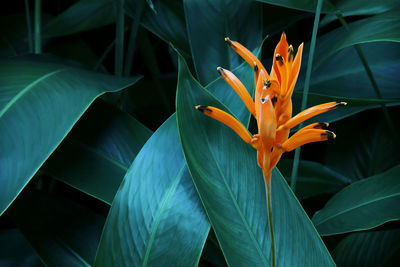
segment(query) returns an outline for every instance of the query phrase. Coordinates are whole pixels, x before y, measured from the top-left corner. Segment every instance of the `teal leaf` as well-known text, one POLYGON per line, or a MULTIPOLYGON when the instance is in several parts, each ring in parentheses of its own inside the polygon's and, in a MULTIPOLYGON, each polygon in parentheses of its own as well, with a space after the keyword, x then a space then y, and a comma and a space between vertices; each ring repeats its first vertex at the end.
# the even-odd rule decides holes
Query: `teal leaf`
POLYGON ((228 69, 233 69, 239 65, 242 61, 236 53, 224 40, 225 37, 230 37, 231 39, 239 42, 245 46, 251 51, 257 47, 261 42, 262 30, 262 12, 261 5, 252 1, 246 0, 235 1, 234 5, 224 0, 204 1, 184 0, 184 7, 189 40, 193 59, 198 79, 204 85, 209 83, 215 79, 219 75, 216 69, 219 66, 228 69))
MULTIPOLYGON (((319 163, 305 160, 299 160, 299 171, 297 176, 296 189, 296 195, 299 199, 303 199, 311 197, 318 195, 336 192, 352 182, 352 180, 329 168, 319 163)), ((281 159, 278 164, 279 169, 282 173, 288 182, 290 182, 293 160, 283 160, 281 159)))
POLYGON ((357 266, 369 266, 374 267, 387 266, 395 266, 399 261, 400 241, 400 232, 399 228, 394 230, 385 230, 366 232, 360 232, 351 234, 343 239, 332 252, 333 257, 338 266, 348 267, 357 266))
POLYGON ((114 200, 104 228, 94 266, 193 266, 197 265, 210 228, 207 218, 203 210, 184 160, 179 141, 175 115, 173 115, 159 128, 147 142, 137 156, 127 174, 114 200))
POLYGON ((115 19, 114 4, 112 0, 80 0, 61 13, 46 24, 43 29, 43 37, 56 37, 74 34, 94 29, 114 23, 115 19))
POLYGON ((124 177, 126 172, 136 156, 146 141, 151 135, 151 131, 138 121, 126 113, 104 103, 97 102, 86 112, 61 144, 44 165, 43 170, 55 178, 110 205, 124 177))
POLYGON ((55 149, 95 98, 107 92, 115 92, 135 83, 140 77, 128 79, 118 79, 111 76, 103 75, 45 60, 37 57, 5 60, 0 61, 0 71, 2 75, 0 79, 0 157, 4 159, 0 171, 0 215, 8 207, 39 168, 55 149))
POLYGON ((55 195, 49 195, 43 192, 32 190, 24 190, 20 198, 15 201, 9 210, 11 217, 28 241, 38 254, 46 266, 89 266, 93 264, 96 251, 100 238, 102 228, 104 224, 104 218, 88 209, 83 207, 72 201, 55 195))
POLYGON ((398 180, 400 173, 400 166, 398 165, 388 171, 354 183, 348 186, 331 198, 325 206, 313 216, 313 222, 321 235, 331 235, 370 229, 380 225, 386 222, 400 219, 400 207, 398 204, 400 200, 400 184, 398 180))
MULTIPOLYGON (((187 163, 196 187, 222 250, 229 266, 269 266, 270 243, 267 227, 267 215, 264 182, 261 170, 257 165, 255 152, 252 147, 245 143, 230 129, 224 125, 202 114, 194 108, 198 104, 214 106, 229 112, 227 108, 199 84, 191 75, 183 58, 179 56, 179 68, 177 102, 177 115, 180 138, 187 163)), ((279 172, 275 170, 272 177, 272 196, 274 215, 274 221, 278 266, 285 266, 304 265, 311 266, 334 266, 333 260, 306 214, 279 172)))

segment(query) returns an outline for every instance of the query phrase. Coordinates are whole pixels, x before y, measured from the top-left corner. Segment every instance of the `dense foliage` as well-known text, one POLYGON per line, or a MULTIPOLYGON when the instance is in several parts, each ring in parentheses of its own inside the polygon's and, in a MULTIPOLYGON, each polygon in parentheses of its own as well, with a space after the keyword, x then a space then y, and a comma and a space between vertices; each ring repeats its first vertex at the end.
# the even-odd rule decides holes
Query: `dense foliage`
POLYGON ((399 127, 400 111, 400 5, 394 0, 277 1, 271 0, 24 0, 2 3, 0 22, 0 265, 11 266, 270 266, 270 241, 263 174, 257 163, 256 151, 222 123, 211 119, 196 110, 195 105, 209 105, 228 111, 254 134, 257 125, 240 99, 215 70, 219 66, 231 70, 254 95, 254 70, 223 41, 226 36, 241 43, 257 54, 268 71, 272 66, 274 49, 283 31, 295 49, 304 41, 303 62, 292 99, 294 115, 306 107, 332 101, 345 101, 347 106, 313 118, 306 122, 328 122, 338 138, 326 142, 305 145, 300 152, 300 161, 294 152, 286 153, 272 173, 272 202, 277 266, 394 266, 400 263, 400 155, 399 127))

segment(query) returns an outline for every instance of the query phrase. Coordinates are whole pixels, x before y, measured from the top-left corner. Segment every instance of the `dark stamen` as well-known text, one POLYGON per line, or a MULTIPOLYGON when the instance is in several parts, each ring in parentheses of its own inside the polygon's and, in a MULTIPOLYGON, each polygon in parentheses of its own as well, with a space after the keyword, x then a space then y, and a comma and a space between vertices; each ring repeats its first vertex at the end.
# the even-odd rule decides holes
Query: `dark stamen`
POLYGON ((277 53, 275 58, 277 62, 278 60, 281 65, 283 64, 283 57, 278 53, 277 53))
POLYGON ((203 113, 207 112, 212 113, 212 110, 208 108, 208 106, 199 105, 195 107, 197 108, 196 109, 203 113))
POLYGON ((290 45, 288 49, 288 60, 289 62, 294 59, 294 50, 292 45, 290 45))
POLYGON ((271 100, 271 101, 274 108, 277 101, 278 100, 276 96, 274 96, 271 100))
POLYGON ((267 88, 268 88, 272 85, 271 84, 270 80, 265 80, 264 82, 264 86, 267 88))

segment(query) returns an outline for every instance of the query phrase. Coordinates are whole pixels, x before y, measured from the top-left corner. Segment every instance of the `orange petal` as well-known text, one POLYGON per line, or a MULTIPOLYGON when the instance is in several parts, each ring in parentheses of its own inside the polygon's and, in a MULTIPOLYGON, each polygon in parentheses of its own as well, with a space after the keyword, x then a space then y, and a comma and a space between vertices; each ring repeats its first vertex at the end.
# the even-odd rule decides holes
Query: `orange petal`
MULTIPOLYGON (((280 42, 277 45, 274 52, 274 56, 278 55, 277 54, 281 55, 284 60, 286 60, 287 59, 288 45, 286 38, 286 34, 283 32, 281 36, 280 42)), ((276 75, 280 84, 281 84, 281 76, 274 58, 273 61, 273 68, 276 75)))
POLYGON ((258 123, 258 128, 259 132, 260 140, 263 145, 263 151, 270 152, 273 146, 275 140, 276 134, 276 127, 277 125, 276 118, 273 106, 269 95, 264 99, 260 99, 260 115, 258 123))
POLYGON ((255 73, 255 82, 257 83, 258 74, 260 70, 262 70, 268 75, 267 71, 266 70, 258 58, 250 51, 245 47, 239 43, 235 41, 230 40, 229 37, 226 37, 225 40, 248 64, 254 69, 255 73))
POLYGON ((258 78, 256 83, 255 92, 255 111, 256 115, 255 117, 257 121, 259 121, 260 111, 260 100, 263 88, 264 88, 264 82, 267 78, 266 74, 265 74, 264 70, 261 69, 259 72, 258 78))
POLYGON ((239 121, 229 114, 215 107, 199 105, 195 108, 210 117, 215 119, 223 123, 229 127, 237 133, 245 142, 250 144, 252 140, 252 136, 250 134, 247 130, 239 121))
POLYGON ((292 65, 289 78, 288 81, 289 88, 285 94, 284 98, 286 99, 290 97, 291 97, 293 91, 296 83, 300 69, 302 57, 303 45, 305 43, 302 43, 299 47, 295 58, 292 65))
POLYGON ((217 68, 217 69, 221 76, 235 91, 244 103, 252 115, 255 117, 255 108, 254 101, 245 87, 237 77, 231 72, 220 67, 217 68))
POLYGON ((282 145, 282 149, 287 152, 291 151, 300 146, 308 143, 322 141, 336 138, 336 136, 333 132, 325 130, 317 129, 306 129, 298 132, 292 136, 285 142, 282 145))
POLYGON ((301 112, 294 117, 289 120, 283 125, 281 125, 278 129, 278 131, 284 129, 290 129, 294 127, 300 123, 314 116, 318 115, 327 111, 333 110, 339 106, 344 106, 348 104, 345 102, 330 102, 324 104, 318 105, 307 109, 301 112))

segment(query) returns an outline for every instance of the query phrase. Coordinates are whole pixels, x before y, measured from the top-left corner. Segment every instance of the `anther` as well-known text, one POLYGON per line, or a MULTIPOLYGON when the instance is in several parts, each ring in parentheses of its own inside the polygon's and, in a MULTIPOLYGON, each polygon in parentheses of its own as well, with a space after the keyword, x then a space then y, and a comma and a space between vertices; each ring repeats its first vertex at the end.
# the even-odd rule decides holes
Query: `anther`
POLYGON ((268 88, 272 85, 271 84, 270 80, 265 80, 264 82, 264 86, 267 88, 268 88))
POLYGON ((321 122, 317 124, 312 128, 319 129, 324 129, 328 127, 329 125, 330 124, 325 122, 321 122))
POLYGON ((289 62, 294 59, 294 50, 292 45, 290 45, 288 49, 288 60, 289 62))
POLYGON ((208 112, 208 113, 212 113, 212 110, 207 107, 209 106, 199 105, 195 107, 196 109, 203 113, 208 112))
POLYGON ((283 64, 283 57, 278 53, 277 53, 275 58, 277 62, 278 60, 281 65, 283 64))
POLYGON ((332 132, 327 130, 327 131, 324 132, 326 133, 322 133, 321 136, 321 137, 325 137, 325 135, 328 140, 335 139, 336 137, 336 135, 332 132))
POLYGON ((223 40, 226 40, 224 41, 230 44, 232 43, 232 42, 229 37, 227 37, 223 40))
POLYGON ((277 101, 278 100, 276 96, 274 96, 271 100, 271 101, 274 108, 277 101))

